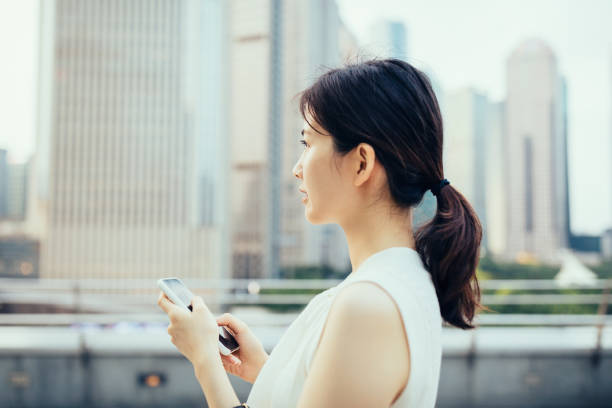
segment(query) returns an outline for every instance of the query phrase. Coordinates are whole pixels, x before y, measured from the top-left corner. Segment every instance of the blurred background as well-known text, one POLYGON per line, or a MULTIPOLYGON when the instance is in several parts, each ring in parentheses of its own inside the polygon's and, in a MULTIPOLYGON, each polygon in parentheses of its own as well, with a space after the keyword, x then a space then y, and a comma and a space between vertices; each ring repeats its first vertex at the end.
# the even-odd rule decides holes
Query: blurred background
MULTIPOLYGON (((338 283, 351 272, 344 232, 336 225, 309 225, 291 169, 301 153, 300 133, 303 123, 294 96, 329 68, 377 57, 401 58, 428 73, 440 103, 445 124, 444 175, 471 201, 485 228, 478 275, 485 303, 492 311, 480 314, 476 331, 444 328, 444 349, 438 407, 577 407, 610 406, 612 366, 612 181, 612 4, 608 1, 514 1, 216 0, 6 0, 0 2, 0 389, 3 407, 103 407, 202 406, 205 401, 188 362, 175 350, 166 333, 167 317, 158 309, 156 279, 177 275, 218 314, 230 312, 246 321, 270 352, 284 331, 314 295, 338 283)), ((413 216, 419 226, 435 212, 435 200, 429 192, 413 216)), ((246 400, 251 385, 229 375, 242 401, 246 400)))

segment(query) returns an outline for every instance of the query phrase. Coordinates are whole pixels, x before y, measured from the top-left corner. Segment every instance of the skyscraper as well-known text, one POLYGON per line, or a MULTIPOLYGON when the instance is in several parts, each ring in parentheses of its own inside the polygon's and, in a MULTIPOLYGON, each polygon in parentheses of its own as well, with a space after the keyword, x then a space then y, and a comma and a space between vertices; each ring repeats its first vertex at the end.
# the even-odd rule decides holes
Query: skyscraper
POLYGON ((194 2, 165 0, 153 2, 108 2, 56 0, 41 2, 41 28, 39 130, 38 141, 42 154, 37 154, 37 166, 44 166, 49 177, 47 226, 42 248, 41 277, 156 278, 177 274, 184 277, 218 277, 226 272, 229 253, 225 245, 226 205, 225 181, 227 157, 224 103, 223 4, 221 0, 194 2))
POLYGON ((545 262, 558 262, 558 250, 568 246, 567 225, 567 187, 565 141, 562 116, 563 108, 563 94, 554 53, 548 45, 536 38, 521 43, 512 53, 507 62, 506 140, 505 147, 507 167, 505 171, 508 200, 507 233, 508 256, 513 259, 526 260, 535 258, 545 262))
POLYGON ((407 60, 409 56, 407 41, 407 34, 405 25, 401 21, 381 20, 373 24, 370 28, 370 40, 367 47, 370 51, 375 53, 375 56, 382 58, 395 58, 403 60, 407 60))
POLYGON ((567 149, 568 143, 568 111, 567 113, 568 98, 567 83, 565 77, 561 76, 559 80, 560 104, 559 118, 560 124, 560 137, 559 142, 556 146, 557 150, 556 154, 561 157, 557 162, 557 169, 555 170, 563 173, 561 177, 557 178, 558 185, 556 189, 557 195, 556 199, 562 202, 562 208, 558 214, 557 222, 559 226, 565 230, 564 234, 569 245, 571 234, 571 218, 569 194, 568 153, 567 149))
POLYGON ((8 170, 7 151, 4 149, 0 149, 0 219, 7 216, 8 192, 8 170))
POLYGON ((485 198, 486 214, 484 235, 486 248, 492 255, 503 258, 506 252, 507 224, 507 211, 508 199, 507 190, 504 183, 505 157, 504 152, 505 102, 488 103, 487 109, 485 159, 485 198))
POLYGON ((16 163, 8 165, 7 189, 6 202, 6 217, 10 219, 22 221, 25 220, 27 199, 27 189, 29 169, 29 162, 25 163, 16 163))
POLYGON ((233 276, 237 278, 249 278, 276 277, 278 273, 280 217, 280 164, 282 148, 281 132, 282 128, 281 100, 282 86, 282 48, 283 2, 276 0, 232 0, 229 4, 228 20, 230 79, 229 88, 230 94, 231 184, 231 240, 233 260, 233 276))
POLYGON ((291 266, 320 265, 330 266, 339 270, 346 270, 350 264, 346 239, 340 226, 336 224, 312 225, 305 217, 304 208, 298 188, 301 183, 291 172, 304 147, 298 142, 301 138, 300 132, 304 126, 304 121, 299 111, 297 94, 309 86, 327 69, 339 66, 345 57, 353 57, 357 48, 352 36, 343 25, 335 1, 331 0, 318 1, 290 0, 285 2, 285 12, 283 60, 284 68, 283 117, 285 121, 283 125, 283 162, 282 166, 283 198, 281 253, 281 265, 285 267, 291 266))
MULTIPOLYGON (((471 203, 486 231, 485 177, 486 155, 486 132, 488 100, 486 96, 471 89, 464 89, 447 95, 446 101, 447 105, 445 123, 444 171, 453 184, 471 203)), ((483 244, 487 243, 485 237, 483 244)))
MULTIPOLYGON (((437 210, 437 198, 428 189, 425 193, 421 202, 414 208, 413 215, 413 231, 428 221, 434 216, 437 210)), ((439 106, 440 112, 444 120, 447 116, 445 100, 445 94, 436 75, 432 70, 425 66, 423 67, 415 67, 421 70, 428 77, 433 91, 436 97, 439 106)), ((451 182, 453 177, 445 167, 444 169, 444 175, 448 177, 451 182)), ((443 150, 448 144, 446 133, 443 138, 443 150)))
MULTIPOLYGON (((310 225, 305 218, 297 181, 291 171, 300 154, 299 133, 303 125, 294 96, 313 82, 324 67, 332 67, 340 62, 340 22, 335 1, 278 0, 231 0, 229 16, 231 83, 231 114, 232 166, 232 232, 233 276, 243 278, 278 277, 281 267, 326 264, 343 268, 348 261, 348 253, 342 232, 337 225, 310 225)), ((350 43, 350 36, 344 35, 345 44, 350 43)))
POLYGON ((342 63, 351 62, 355 60, 359 53, 359 45, 355 35, 351 32, 343 21, 340 21, 339 32, 339 40, 338 46, 341 56, 342 63))

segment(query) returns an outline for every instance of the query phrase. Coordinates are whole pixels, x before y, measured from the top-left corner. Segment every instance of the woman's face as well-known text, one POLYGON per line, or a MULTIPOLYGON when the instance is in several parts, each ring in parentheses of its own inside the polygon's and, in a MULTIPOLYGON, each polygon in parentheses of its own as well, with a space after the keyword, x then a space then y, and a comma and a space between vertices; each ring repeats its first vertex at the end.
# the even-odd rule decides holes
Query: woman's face
POLYGON ((298 188, 304 191, 302 201, 305 206, 305 215, 308 221, 314 224, 341 223, 341 219, 350 214, 351 208, 351 198, 355 192, 351 186, 350 172, 343 157, 334 154, 333 140, 329 133, 318 124, 309 116, 308 121, 304 121, 303 132, 303 138, 306 144, 300 157, 293 169, 293 174, 302 181, 298 188), (322 134, 318 133, 307 123, 310 122, 322 134))

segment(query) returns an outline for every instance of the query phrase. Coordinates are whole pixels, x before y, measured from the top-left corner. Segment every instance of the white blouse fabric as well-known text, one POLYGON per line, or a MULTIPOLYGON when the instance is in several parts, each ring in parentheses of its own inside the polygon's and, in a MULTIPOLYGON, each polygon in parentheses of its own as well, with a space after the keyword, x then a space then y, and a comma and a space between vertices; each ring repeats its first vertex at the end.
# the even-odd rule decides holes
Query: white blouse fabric
POLYGON ((433 283, 417 252, 409 247, 391 247, 371 255, 353 272, 339 284, 313 297, 304 309, 291 324, 275 346, 253 385, 247 403, 254 408, 285 408, 297 406, 326 319, 334 298, 341 288, 358 281, 370 281, 379 285, 392 297, 401 313, 408 340, 410 353, 410 371, 408 383, 391 407, 404 408, 423 408, 434 407, 437 395, 441 361, 441 345, 442 319, 433 283))

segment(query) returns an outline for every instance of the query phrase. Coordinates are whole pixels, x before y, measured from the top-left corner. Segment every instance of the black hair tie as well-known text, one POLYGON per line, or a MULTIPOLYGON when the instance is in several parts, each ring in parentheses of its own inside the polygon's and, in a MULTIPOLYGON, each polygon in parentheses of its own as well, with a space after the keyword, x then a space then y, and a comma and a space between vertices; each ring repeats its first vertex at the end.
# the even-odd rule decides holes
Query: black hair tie
POLYGON ((450 184, 450 182, 446 179, 442 179, 444 180, 440 180, 440 182, 431 186, 430 189, 433 195, 436 196, 438 195, 441 189, 445 186, 450 184))

